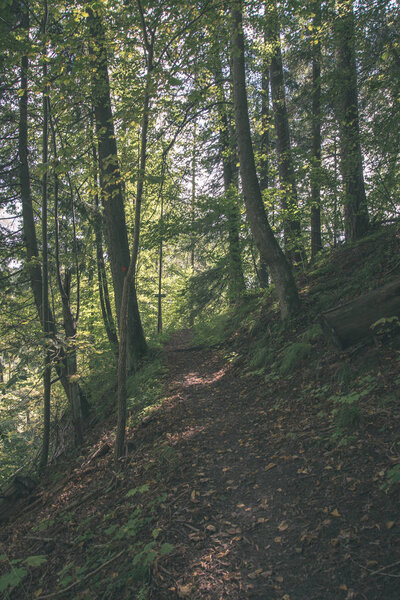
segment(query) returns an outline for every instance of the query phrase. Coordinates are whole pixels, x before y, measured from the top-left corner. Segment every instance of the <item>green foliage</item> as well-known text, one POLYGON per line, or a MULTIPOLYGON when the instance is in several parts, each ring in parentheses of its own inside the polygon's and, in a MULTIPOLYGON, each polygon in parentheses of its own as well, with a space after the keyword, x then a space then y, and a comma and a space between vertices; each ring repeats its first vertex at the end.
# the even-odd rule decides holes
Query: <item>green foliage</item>
POLYGON ((310 343, 306 342, 295 342, 291 344, 283 351, 281 363, 279 367, 279 371, 282 375, 286 375, 290 373, 302 360, 310 354, 312 347, 310 343))
POLYGON ((323 333, 321 326, 317 323, 311 325, 302 335, 301 337, 304 342, 312 343, 316 341, 322 337, 323 333))
POLYGON ((400 464, 397 464, 387 471, 386 476, 386 481, 383 487, 386 490, 400 489, 400 464))
POLYGON ((250 327, 254 322, 254 312, 259 303, 259 297, 248 295, 245 300, 234 307, 227 308, 224 312, 202 314, 201 319, 197 320, 194 327, 194 345, 215 346, 222 343, 240 329, 244 330, 250 327))
POLYGON ((25 579, 28 574, 28 569, 23 566, 34 568, 41 566, 47 562, 47 557, 44 555, 33 555, 23 559, 15 559, 9 560, 5 554, 0 557, 0 562, 7 562, 11 568, 11 570, 0 576, 0 592, 9 593, 13 591, 25 579))
POLYGON ((143 484, 143 485, 137 488, 133 488, 126 493, 124 497, 129 498, 134 496, 137 494, 141 494, 145 492, 149 491, 149 485, 147 484, 143 484))
POLYGON ((161 404, 163 391, 163 376, 165 375, 166 369, 160 357, 156 355, 148 358, 144 363, 139 371, 138 371, 127 380, 127 402, 128 412, 131 422, 135 423, 148 414, 155 408, 161 404))

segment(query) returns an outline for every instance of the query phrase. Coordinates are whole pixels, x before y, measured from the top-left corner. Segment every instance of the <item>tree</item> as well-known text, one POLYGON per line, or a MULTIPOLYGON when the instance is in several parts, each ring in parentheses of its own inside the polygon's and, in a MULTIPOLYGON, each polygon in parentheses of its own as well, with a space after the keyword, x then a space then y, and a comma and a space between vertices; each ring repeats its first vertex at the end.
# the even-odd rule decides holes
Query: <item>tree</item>
POLYGON ((322 248, 321 227, 321 195, 320 184, 321 162, 321 44, 320 40, 321 18, 321 0, 315 0, 313 7, 314 14, 312 26, 313 27, 312 50, 312 160, 311 183, 311 255, 313 259, 322 248))
POLYGON ((244 40, 242 21, 241 2, 236 0, 232 12, 232 46, 233 88, 236 132, 239 154, 240 170, 247 215, 252 233, 259 250, 261 257, 269 267, 276 289, 280 304, 281 317, 285 319, 292 316, 299 309, 299 299, 292 272, 279 245, 274 236, 266 216, 256 172, 255 162, 250 130, 245 79, 244 40))
MULTIPOLYGON (((107 239, 111 262, 117 317, 120 325, 121 319, 121 307, 123 288, 126 274, 130 261, 129 247, 124 208, 123 192, 111 104, 110 88, 107 61, 107 50, 102 19, 98 9, 88 7, 88 25, 90 36, 90 44, 89 57, 92 68, 92 99, 94 107, 96 130, 97 135, 100 176, 100 182, 104 207, 104 213, 108 234, 107 239)), ((128 330, 127 334, 129 370, 136 369, 141 359, 145 354, 147 346, 142 326, 135 287, 129 291, 129 301, 128 330)))
POLYGON ((358 102, 357 71, 356 65, 353 0, 337 0, 336 5, 335 34, 336 44, 337 76, 337 115, 340 133, 341 163, 341 168, 344 191, 345 226, 346 240, 355 241, 367 233, 369 225, 369 220, 364 182, 360 136, 358 102))
POLYGON ((283 217, 286 255, 294 262, 301 262, 301 242, 300 238, 301 232, 300 222, 298 214, 298 205, 295 174, 292 157, 289 124, 286 103, 285 85, 284 81, 280 37, 280 30, 277 9, 275 0, 267 0, 265 7, 265 18, 266 38, 271 46, 270 67, 270 81, 273 110, 279 175, 282 192, 282 200, 281 205, 283 213, 283 217))
MULTIPOLYGON (((80 416, 82 401, 86 401, 77 383, 76 382, 77 394, 71 394, 71 384, 68 373, 68 349, 60 348, 56 340, 57 331, 54 317, 48 305, 46 308, 46 283, 43 283, 43 274, 40 264, 30 183, 30 175, 28 159, 28 69, 29 63, 28 54, 23 53, 21 60, 21 82, 20 86, 18 138, 19 178, 22 206, 22 214, 24 241, 26 249, 26 265, 29 273, 31 286, 40 322, 45 335, 51 337, 55 367, 70 404, 74 417, 75 437, 77 444, 82 438, 82 425, 80 416)), ((21 16, 21 24, 25 37, 25 42, 27 45, 29 34, 29 15, 28 10, 24 9, 21 16)), ((44 215, 46 220, 47 208, 47 165, 42 179, 44 204, 44 215)), ((46 427, 48 427, 49 412, 48 414, 49 388, 48 378, 49 369, 46 367, 46 427)), ((46 121, 46 116, 48 101, 46 88, 44 95, 43 103, 44 115, 44 126, 47 130, 46 121)), ((45 133, 43 144, 43 159, 47 158, 47 142, 45 133)), ((43 226, 43 240, 45 243, 47 236, 47 227, 45 219, 43 226)), ((46 270, 46 247, 44 252, 45 260, 44 266, 46 270)))

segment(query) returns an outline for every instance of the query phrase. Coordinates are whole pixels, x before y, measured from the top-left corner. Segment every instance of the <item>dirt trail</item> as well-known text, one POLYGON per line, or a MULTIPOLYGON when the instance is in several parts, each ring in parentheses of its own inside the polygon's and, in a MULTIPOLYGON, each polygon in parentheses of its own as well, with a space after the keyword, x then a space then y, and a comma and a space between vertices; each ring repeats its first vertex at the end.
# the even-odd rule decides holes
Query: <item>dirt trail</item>
MULTIPOLYGON (((106 527, 121 528, 141 500, 127 497, 127 491, 145 484, 150 487, 142 502, 144 511, 155 497, 165 494, 165 500, 154 507, 149 531, 141 530, 143 545, 151 539, 154 526, 161 532, 160 539, 174 545, 173 551, 153 564, 149 599, 172 600, 179 598, 211 600, 398 600, 400 596, 400 524, 398 498, 382 492, 376 473, 387 463, 386 446, 375 443, 376 423, 365 424, 366 435, 344 449, 323 445, 318 434, 324 426, 317 418, 313 404, 302 401, 296 384, 274 397, 261 379, 242 375, 219 350, 194 348, 190 332, 181 332, 165 348, 165 360, 168 367, 163 404, 149 421, 129 432, 128 453, 121 474, 116 474, 111 451, 87 465, 87 458, 60 484, 44 486, 33 510, 28 509, 3 530, 1 538, 12 556, 49 554, 48 564, 31 582, 31 597, 50 597, 55 593, 62 598, 107 600, 136 598, 128 585, 134 539, 121 537, 109 547, 106 527), (60 573, 66 564, 86 565, 91 555, 93 560, 84 572, 74 571, 74 591, 63 593, 60 573), (120 555, 126 543, 126 556, 108 567, 109 557, 120 555), (35 534, 35 527, 42 522, 50 528, 35 534)), ((93 455, 93 447, 87 449, 88 456, 93 455)), ((110 431, 103 437, 110 442, 110 431)))
MULTIPOLYGON (((178 550, 169 560, 167 569, 159 573, 155 598, 173 598, 175 590, 181 597, 212 599, 272 599, 299 600, 351 598, 384 599, 399 598, 399 569, 373 573, 399 559, 399 533, 385 523, 392 523, 394 505, 381 493, 374 494, 365 482, 358 480, 360 465, 348 464, 335 453, 323 452, 313 444, 311 425, 306 430, 307 417, 276 406, 276 399, 266 397, 264 387, 259 380, 240 377, 217 352, 204 350, 176 351, 190 345, 190 333, 185 333, 174 339, 165 352, 171 374, 167 400, 157 421, 164 429, 163 437, 175 452, 165 475, 173 495, 168 514, 161 524, 178 550)), ((371 457, 360 455, 359 460, 367 466, 371 457)))

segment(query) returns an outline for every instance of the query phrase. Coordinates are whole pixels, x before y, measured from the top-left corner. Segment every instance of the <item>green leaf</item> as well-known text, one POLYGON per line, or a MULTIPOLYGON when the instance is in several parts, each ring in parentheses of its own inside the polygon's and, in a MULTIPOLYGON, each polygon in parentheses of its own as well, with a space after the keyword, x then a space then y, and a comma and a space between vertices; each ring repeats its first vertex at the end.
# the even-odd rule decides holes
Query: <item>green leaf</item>
POLYGON ((34 555, 36 556, 31 556, 27 557, 24 561, 27 566, 34 567, 38 567, 47 562, 47 557, 44 555, 34 555))
POLYGON ((160 556, 164 556, 171 553, 173 551, 174 547, 174 545, 169 543, 163 543, 160 548, 160 556))
POLYGON ((28 573, 26 569, 20 568, 14 568, 12 571, 0 577, 0 592, 11 591, 20 584, 20 583, 25 577, 28 573))

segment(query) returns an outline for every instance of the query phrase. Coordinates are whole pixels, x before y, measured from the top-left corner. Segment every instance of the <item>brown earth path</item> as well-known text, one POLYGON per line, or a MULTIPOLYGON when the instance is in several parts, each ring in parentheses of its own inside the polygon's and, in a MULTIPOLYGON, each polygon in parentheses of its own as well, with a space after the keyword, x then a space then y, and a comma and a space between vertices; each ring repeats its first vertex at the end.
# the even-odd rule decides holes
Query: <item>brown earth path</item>
MULTIPOLYGON (((400 596, 400 526, 398 497, 382 492, 377 473, 387 461, 387 446, 376 442, 377 420, 364 426, 366 433, 354 445, 338 448, 322 443, 320 433, 328 424, 316 419, 314 403, 299 397, 300 382, 269 389, 261 379, 245 376, 220 350, 193 348, 190 332, 180 332, 164 349, 167 371, 163 402, 148 421, 129 432, 128 453, 120 472, 116 471, 111 452, 89 461, 94 449, 88 446, 78 468, 70 468, 70 474, 61 483, 43 486, 35 503, 2 529, 0 540, 10 557, 48 554, 47 564, 34 572, 21 597, 17 589, 11 598, 53 598, 107 600, 137 599, 137 582, 129 583, 135 539, 119 536, 111 543, 106 527, 122 528, 138 505, 146 512, 155 497, 165 496, 151 514, 151 524, 139 533, 144 544, 150 540, 155 527, 161 532, 159 540, 175 546, 170 554, 156 559, 152 566, 149 595, 150 600, 252 600, 398 600, 400 596), (71 590, 64 592, 60 574, 67 563, 73 563, 71 590), (139 498, 126 493, 145 484, 150 490, 139 498), (86 572, 76 568, 87 564, 86 572)), ((112 440, 112 432, 106 430, 100 443, 112 440)))
POLYGON ((400 569, 384 568, 400 559, 398 524, 391 527, 395 505, 382 492, 371 491, 370 484, 359 480, 360 471, 373 463, 375 456, 359 456, 359 464, 347 464, 340 455, 322 451, 312 443, 313 432, 306 416, 275 405, 276 398, 268 398, 261 381, 242 377, 215 351, 190 349, 190 333, 186 332, 175 338, 165 352, 172 379, 165 403, 158 418, 158 435, 161 427, 168 445, 176 451, 173 468, 168 469, 165 478, 172 493, 168 514, 159 523, 177 549, 156 579, 154 597, 160 599, 173 598, 175 590, 180 597, 208 599, 316 600, 345 598, 390 599, 400 598, 400 569))

